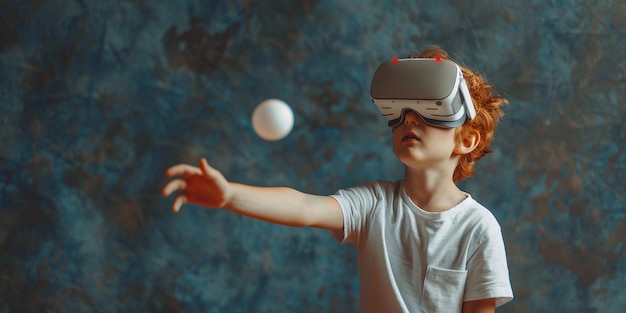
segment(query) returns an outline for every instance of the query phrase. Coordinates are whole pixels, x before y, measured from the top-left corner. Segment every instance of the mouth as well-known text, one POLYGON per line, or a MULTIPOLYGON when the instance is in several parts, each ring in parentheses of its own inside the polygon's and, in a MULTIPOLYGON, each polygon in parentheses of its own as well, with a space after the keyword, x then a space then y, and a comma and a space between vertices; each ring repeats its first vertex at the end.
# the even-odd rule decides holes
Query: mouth
POLYGON ((402 141, 421 141, 420 137, 415 134, 411 132, 406 132, 402 138, 402 141))

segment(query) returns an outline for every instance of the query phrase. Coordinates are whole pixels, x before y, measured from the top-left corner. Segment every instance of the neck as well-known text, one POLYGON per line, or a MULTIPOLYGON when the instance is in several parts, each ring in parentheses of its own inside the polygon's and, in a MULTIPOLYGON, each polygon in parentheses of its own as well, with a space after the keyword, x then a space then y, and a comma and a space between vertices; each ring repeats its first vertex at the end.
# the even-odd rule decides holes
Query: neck
POLYGON ((452 173, 445 173, 435 170, 419 170, 411 169, 407 167, 405 177, 405 189, 411 200, 423 210, 431 212, 440 212, 445 211, 455 206, 465 199, 466 195, 456 186, 452 179, 452 173))

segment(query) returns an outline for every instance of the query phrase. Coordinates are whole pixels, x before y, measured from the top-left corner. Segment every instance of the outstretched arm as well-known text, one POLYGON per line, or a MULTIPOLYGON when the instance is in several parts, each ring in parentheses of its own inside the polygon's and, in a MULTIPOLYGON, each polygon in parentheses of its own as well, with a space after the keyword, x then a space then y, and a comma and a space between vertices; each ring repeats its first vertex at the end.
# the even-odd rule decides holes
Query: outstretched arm
POLYGON ((338 203, 332 197, 307 194, 288 187, 258 187, 229 182, 217 169, 211 167, 204 158, 199 161, 199 167, 183 164, 175 165, 166 171, 166 177, 179 177, 169 182, 163 189, 163 195, 168 196, 173 193, 178 192, 172 207, 174 212, 178 212, 182 205, 189 202, 208 207, 219 208, 223 207, 242 215, 273 223, 291 226, 309 226, 330 229, 343 229, 343 216, 338 203))

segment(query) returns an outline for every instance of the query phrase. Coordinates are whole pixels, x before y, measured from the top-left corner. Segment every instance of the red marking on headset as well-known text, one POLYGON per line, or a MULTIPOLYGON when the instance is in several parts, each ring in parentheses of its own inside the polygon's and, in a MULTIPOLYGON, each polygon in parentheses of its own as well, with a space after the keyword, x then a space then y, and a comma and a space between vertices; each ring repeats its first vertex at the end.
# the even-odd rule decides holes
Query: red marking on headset
POLYGON ((393 57, 392 60, 393 63, 397 63, 398 61, 398 57, 393 57))
POLYGON ((436 56, 435 59, 436 62, 441 62, 442 60, 440 56, 436 56))

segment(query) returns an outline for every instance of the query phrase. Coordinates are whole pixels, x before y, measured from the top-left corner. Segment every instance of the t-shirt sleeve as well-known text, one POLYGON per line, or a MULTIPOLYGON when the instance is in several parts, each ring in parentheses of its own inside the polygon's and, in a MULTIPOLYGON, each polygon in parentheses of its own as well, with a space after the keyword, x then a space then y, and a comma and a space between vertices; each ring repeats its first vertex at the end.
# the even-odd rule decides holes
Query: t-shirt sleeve
POLYGON ((357 245, 360 237, 367 226, 367 221, 373 209, 378 201, 377 190, 380 190, 377 183, 375 182, 361 186, 338 190, 332 197, 338 202, 341 208, 343 216, 343 222, 344 226, 342 230, 333 231, 333 235, 336 240, 343 243, 348 242, 357 245))
POLYGON ((476 237, 477 247, 474 253, 468 258, 468 275, 465 292, 464 301, 468 301, 489 298, 496 298, 496 308, 512 300, 513 296, 508 267, 504 242, 500 226, 494 218, 488 218, 489 222, 487 227, 476 237))

